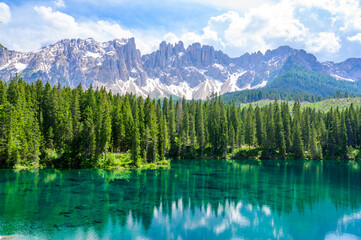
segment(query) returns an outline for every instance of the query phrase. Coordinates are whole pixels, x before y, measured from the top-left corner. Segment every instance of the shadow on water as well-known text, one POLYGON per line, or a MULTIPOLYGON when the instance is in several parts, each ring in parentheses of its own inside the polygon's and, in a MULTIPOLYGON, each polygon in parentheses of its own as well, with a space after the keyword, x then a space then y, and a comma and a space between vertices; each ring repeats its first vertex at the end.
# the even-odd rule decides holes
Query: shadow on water
POLYGON ((153 239, 197 239, 230 238, 235 237, 246 238, 268 238, 321 239, 344 236, 348 237, 361 236, 361 174, 359 164, 331 161, 293 161, 185 160, 173 161, 171 169, 112 171, 91 169, 87 170, 44 170, 15 172, 11 170, 0 170, 0 236, 13 235, 13 239, 46 239, 83 238, 93 239, 104 238, 114 238, 130 239, 138 237, 145 237, 153 239))

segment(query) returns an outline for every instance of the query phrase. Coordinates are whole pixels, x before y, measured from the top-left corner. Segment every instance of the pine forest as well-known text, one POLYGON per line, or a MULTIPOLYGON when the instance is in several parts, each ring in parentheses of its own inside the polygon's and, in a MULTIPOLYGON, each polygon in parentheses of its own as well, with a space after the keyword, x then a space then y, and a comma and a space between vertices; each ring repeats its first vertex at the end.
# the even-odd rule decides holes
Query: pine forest
POLYGON ((361 107, 352 104, 348 107, 341 110, 335 108, 325 112, 309 108, 302 108, 300 103, 296 101, 292 107, 286 102, 275 101, 263 107, 255 106, 241 107, 234 104, 225 104, 220 96, 203 101, 167 98, 159 100, 128 95, 122 96, 113 94, 102 88, 95 89, 91 86, 85 90, 80 85, 76 88, 52 86, 39 80, 35 83, 27 83, 15 76, 9 83, 0 82, 0 166, 6 168, 18 166, 36 166, 66 168, 78 168, 101 167, 111 163, 114 156, 125 154, 134 167, 144 163, 155 163, 168 159, 222 158, 259 159, 324 159, 352 160, 360 159, 361 135, 361 107))

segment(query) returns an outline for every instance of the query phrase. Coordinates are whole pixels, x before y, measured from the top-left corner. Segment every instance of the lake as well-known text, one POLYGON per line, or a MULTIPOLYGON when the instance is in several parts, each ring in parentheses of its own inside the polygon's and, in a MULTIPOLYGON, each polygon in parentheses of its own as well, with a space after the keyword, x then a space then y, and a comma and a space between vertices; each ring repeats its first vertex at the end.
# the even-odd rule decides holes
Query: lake
POLYGON ((169 169, 117 171, 95 170, 48 170, 26 171, 0 170, 0 236, 12 235, 12 239, 304 239, 361 239, 361 164, 327 161, 277 161, 199 160, 174 160, 169 169))

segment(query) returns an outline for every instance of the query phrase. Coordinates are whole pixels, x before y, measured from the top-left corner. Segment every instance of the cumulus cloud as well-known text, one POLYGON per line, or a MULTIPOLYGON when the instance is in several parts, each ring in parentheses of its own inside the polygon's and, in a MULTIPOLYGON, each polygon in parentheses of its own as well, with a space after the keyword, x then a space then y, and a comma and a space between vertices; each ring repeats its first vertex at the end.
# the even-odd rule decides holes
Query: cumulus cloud
POLYGON ((86 38, 91 37, 100 41, 104 41, 108 40, 112 38, 126 38, 134 36, 129 30, 125 30, 115 23, 111 23, 107 21, 100 21, 92 22, 94 21, 84 22, 77 22, 73 17, 59 11, 55 11, 50 7, 44 7, 42 6, 33 8, 44 21, 44 25, 40 27, 45 31, 42 32, 47 34, 47 38, 53 37, 57 39, 62 38, 86 38))
POLYGON ((336 53, 341 47, 340 40, 341 39, 334 34, 336 33, 330 32, 322 32, 317 34, 316 35, 316 36, 312 38, 309 39, 306 43, 307 48, 312 52, 319 53, 317 52, 325 51, 329 53, 336 53))
POLYGON ((17 16, 18 23, 4 25, 1 30, 0 41, 10 49, 25 51, 31 51, 36 50, 47 44, 55 43, 57 41, 66 38, 93 38, 99 41, 107 41, 116 38, 127 38, 135 36, 130 30, 126 30, 116 23, 102 20, 98 21, 78 21, 73 17, 60 11, 56 11, 50 7, 40 6, 36 6, 27 15, 17 16), (17 33, 21 33, 21 37, 19 38, 17 33))
MULTIPOLYGON (((361 30, 361 8, 358 0, 321 0, 317 1, 309 0, 282 0, 277 3, 270 3, 266 2, 243 12, 229 11, 223 14, 210 18, 207 25, 202 30, 199 34, 192 33, 192 39, 198 39, 200 43, 213 45, 217 48, 224 50, 230 55, 237 56, 245 52, 252 52, 260 50, 264 52, 268 49, 277 47, 281 45, 288 44, 302 48, 314 53, 325 53, 329 58, 330 54, 338 53, 342 47, 343 42, 340 38, 348 32, 361 30), (299 13, 304 13, 304 15, 299 15, 299 13)), ((186 40, 186 34, 178 34, 177 36, 173 35, 172 38, 178 40, 186 40)), ((361 41, 361 33, 347 39, 350 41, 361 41)), ((215 0, 212 2, 219 2, 215 0)))
MULTIPOLYGON (((347 42, 361 43, 361 14, 361 8, 358 0, 281 0, 277 2, 270 0, 256 0, 248 5, 243 1, 221 0, 195 0, 197 4, 209 4, 222 9, 227 8, 231 10, 209 18, 207 23, 203 25, 199 24, 198 29, 189 29, 187 25, 180 29, 175 29, 170 32, 156 26, 151 29, 129 29, 112 20, 93 20, 83 16, 80 20, 58 9, 65 6, 64 0, 54 0, 47 6, 37 6, 32 9, 20 12, 11 11, 5 3, 0 3, 0 20, 4 23, 1 28, 0 41, 12 49, 23 50, 35 50, 47 44, 52 43, 64 38, 86 38, 91 37, 99 41, 106 41, 116 38, 124 38, 135 37, 138 47, 144 53, 148 53, 156 49, 162 40, 174 43, 182 40, 186 46, 195 42, 212 45, 216 48, 224 51, 231 56, 239 56, 245 52, 265 51, 286 44, 315 53, 319 56, 338 56, 347 42), (19 32, 23 33, 22 38, 17 38, 19 32)), ((173 0, 171 1, 190 3, 192 0, 173 0)), ((110 2, 116 0, 106 0, 110 2)))
POLYGON ((347 37, 348 40, 352 42, 360 42, 361 44, 361 33, 359 33, 355 35, 350 37, 347 37))
MULTIPOLYGON (((276 39, 282 39, 289 42, 294 41, 304 41, 308 33, 308 29, 297 19, 294 18, 293 13, 293 6, 281 3, 274 5, 266 5, 250 10, 242 16, 237 12, 232 11, 210 18, 206 27, 204 27, 202 33, 198 35, 192 33, 192 39, 196 39, 201 43, 214 45, 219 48, 224 49, 230 48, 239 49, 235 55, 245 51, 265 51, 270 48, 273 47, 269 40, 276 39)), ((173 36, 174 39, 187 40, 187 36, 189 39, 189 32, 177 38, 173 36)))
MULTIPOLYGON (((316 8, 323 9, 327 11, 334 16, 336 21, 340 21, 342 25, 340 28, 341 31, 356 30, 361 30, 361 11, 360 2, 357 0, 320 0, 316 1, 312 0, 296 0, 291 2, 296 5, 311 8, 316 8)), ((287 0, 290 1, 292 0, 287 0)))
POLYGON ((174 0, 176 1, 188 3, 196 3, 206 5, 208 6, 211 5, 218 8, 227 9, 231 9, 240 10, 242 11, 261 6, 262 5, 268 3, 272 3, 272 1, 270 0, 259 0, 245 1, 225 0, 174 0))
POLYGON ((65 3, 64 0, 55 0, 54 3, 55 6, 59 8, 61 8, 65 7, 65 3))
POLYGON ((8 5, 2 2, 0 2, 0 23, 5 24, 9 23, 11 20, 11 13, 10 9, 8 5))
POLYGON ((118 38, 118 39, 135 37, 138 48, 144 53, 149 53, 158 47, 161 39, 163 38, 164 33, 160 33, 156 31, 148 30, 139 31, 131 29, 126 29, 115 22, 102 20, 97 21, 89 20, 80 21, 69 15, 60 11, 54 9, 48 6, 36 6, 25 12, 20 10, 17 14, 15 23, 11 25, 4 25, 1 29, 0 42, 10 49, 21 51, 35 51, 46 45, 54 43, 62 39, 69 38, 92 38, 98 41, 103 42, 118 38), (17 36, 20 31, 22 35, 21 39, 17 36))

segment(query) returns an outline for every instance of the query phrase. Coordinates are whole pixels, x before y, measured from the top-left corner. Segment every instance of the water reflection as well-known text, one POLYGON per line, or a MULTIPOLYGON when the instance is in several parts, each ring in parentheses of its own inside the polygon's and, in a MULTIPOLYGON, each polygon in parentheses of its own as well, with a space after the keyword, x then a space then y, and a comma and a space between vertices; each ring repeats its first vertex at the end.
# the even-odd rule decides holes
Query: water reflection
POLYGON ((330 239, 341 237, 348 238, 361 236, 361 173, 358 163, 326 162, 317 161, 299 162, 265 161, 226 161, 208 160, 206 161, 193 161, 173 162, 171 169, 136 171, 71 170, 40 170, 32 172, 16 172, 8 170, 0 170, 0 235, 14 235, 20 239, 134 239, 138 238, 153 239, 228 239, 232 238, 249 239, 330 239))

